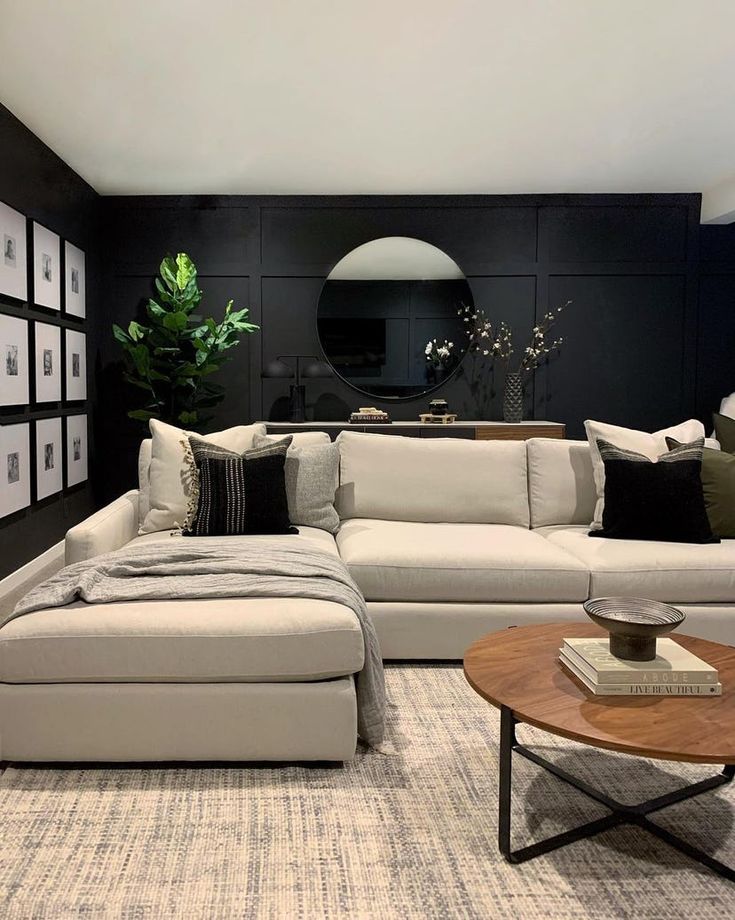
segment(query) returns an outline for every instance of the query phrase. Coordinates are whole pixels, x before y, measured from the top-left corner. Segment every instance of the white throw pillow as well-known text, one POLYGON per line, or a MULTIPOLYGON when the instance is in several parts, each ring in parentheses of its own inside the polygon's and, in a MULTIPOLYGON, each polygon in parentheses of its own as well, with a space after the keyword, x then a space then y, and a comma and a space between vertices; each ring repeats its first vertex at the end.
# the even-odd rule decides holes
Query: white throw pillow
POLYGON ((667 436, 683 443, 688 443, 706 435, 703 424, 695 419, 690 419, 678 425, 652 433, 644 432, 590 420, 585 420, 585 428, 589 443, 597 496, 594 518, 590 526, 592 530, 602 529, 602 518, 604 507, 605 477, 604 465, 597 444, 598 438, 608 441, 621 448, 634 451, 644 455, 653 461, 668 450, 666 442, 667 436))
MULTIPOLYGON (((150 475, 149 510, 140 528, 140 533, 144 534, 181 528, 186 517, 190 491, 190 469, 186 454, 185 445, 189 432, 152 418, 150 425, 152 440, 150 475)), ((247 426, 239 426, 200 437, 220 447, 241 453, 252 447, 255 435, 265 434, 265 424, 259 423, 247 426)))

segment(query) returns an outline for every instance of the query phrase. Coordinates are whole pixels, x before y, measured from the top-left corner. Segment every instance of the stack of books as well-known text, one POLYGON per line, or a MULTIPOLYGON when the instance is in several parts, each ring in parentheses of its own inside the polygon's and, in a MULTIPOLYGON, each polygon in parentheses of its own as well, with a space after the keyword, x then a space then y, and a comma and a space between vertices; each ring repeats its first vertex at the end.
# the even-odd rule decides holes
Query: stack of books
POLYGON ((671 639, 663 638, 657 640, 657 657, 651 661, 637 662, 618 659, 609 653, 609 639, 573 639, 565 639, 559 655, 561 663, 592 692, 599 695, 683 695, 700 696, 721 695, 722 689, 717 669, 708 664, 671 639))
POLYGON ((390 419, 389 414, 375 407, 362 407, 357 411, 351 413, 349 421, 354 424, 370 424, 381 423, 390 424, 390 419))

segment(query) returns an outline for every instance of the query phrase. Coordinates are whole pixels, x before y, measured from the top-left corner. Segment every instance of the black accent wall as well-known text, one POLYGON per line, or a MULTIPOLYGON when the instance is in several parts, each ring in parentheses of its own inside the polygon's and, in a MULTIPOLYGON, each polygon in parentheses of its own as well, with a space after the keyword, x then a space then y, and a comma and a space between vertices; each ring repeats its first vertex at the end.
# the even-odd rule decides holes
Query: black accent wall
MULTIPOLYGON (((87 320, 82 322, 58 313, 0 296, 0 312, 28 320, 40 320, 87 333, 88 368, 94 365, 102 319, 99 310, 99 195, 5 108, 0 105, 0 200, 83 249, 86 255, 87 297, 87 320)), ((4 577, 63 538, 67 529, 86 517, 96 506, 91 481, 63 491, 16 513, 0 519, 0 578, 4 577)), ((94 376, 89 371, 87 404, 46 404, 42 406, 0 407, 0 424, 13 424, 87 412, 89 419, 89 470, 95 470, 94 433, 92 407, 95 403, 94 376)), ((34 427, 31 423, 32 498, 34 497, 35 477, 33 446, 34 427)))
MULTIPOLYGON (((566 338, 562 354, 539 372, 528 394, 528 412, 539 418, 566 422, 570 437, 581 437, 586 416, 652 430, 709 408, 702 400, 716 386, 697 374, 700 195, 685 195, 318 197, 157 197, 104 199, 110 262, 109 320, 127 321, 147 295, 161 255, 168 250, 186 250, 200 266, 205 308, 219 310, 229 296, 248 306, 263 330, 242 344, 222 377, 229 390, 216 422, 223 425, 256 418, 285 419, 287 381, 260 379, 261 366, 280 353, 320 354, 315 312, 322 285, 331 268, 354 247, 378 237, 399 235, 422 239, 444 250, 468 276, 475 303, 516 328, 521 346, 535 321, 547 310, 572 299, 557 332, 566 338)), ((437 392, 465 419, 499 418, 503 385, 488 364, 469 358, 456 376, 437 392)), ((308 381, 309 416, 321 420, 342 420, 366 399, 338 379, 308 381)), ((415 419, 428 400, 393 403, 370 399, 398 420, 415 419)), ((116 357, 110 337, 102 343, 103 365, 116 357)))
POLYGON ((706 418, 712 410, 716 410, 723 396, 735 391, 735 224, 720 226, 702 226, 700 241, 698 338, 696 386, 697 413, 706 418))

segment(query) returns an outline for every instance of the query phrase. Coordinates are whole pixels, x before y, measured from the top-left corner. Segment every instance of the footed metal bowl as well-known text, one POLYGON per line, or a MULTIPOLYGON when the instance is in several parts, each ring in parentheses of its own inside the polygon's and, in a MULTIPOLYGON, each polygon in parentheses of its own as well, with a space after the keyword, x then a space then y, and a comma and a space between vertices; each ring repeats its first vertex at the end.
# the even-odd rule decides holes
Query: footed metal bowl
POLYGON ((588 615, 596 624, 609 631, 610 653, 618 658, 633 661, 649 661, 656 657, 656 637, 669 633, 684 621, 686 615, 681 611, 663 603, 643 598, 627 597, 592 598, 584 603, 583 608, 588 615))

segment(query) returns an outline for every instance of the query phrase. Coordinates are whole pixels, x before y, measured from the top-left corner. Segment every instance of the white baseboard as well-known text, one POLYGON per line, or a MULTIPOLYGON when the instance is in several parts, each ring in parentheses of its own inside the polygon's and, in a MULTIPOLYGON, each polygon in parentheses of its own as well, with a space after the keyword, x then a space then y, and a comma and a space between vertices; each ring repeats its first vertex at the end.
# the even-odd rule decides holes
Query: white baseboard
POLYGON ((62 540, 0 581, 0 598, 15 590, 31 579, 47 566, 58 561, 63 561, 65 546, 64 541, 62 540))

